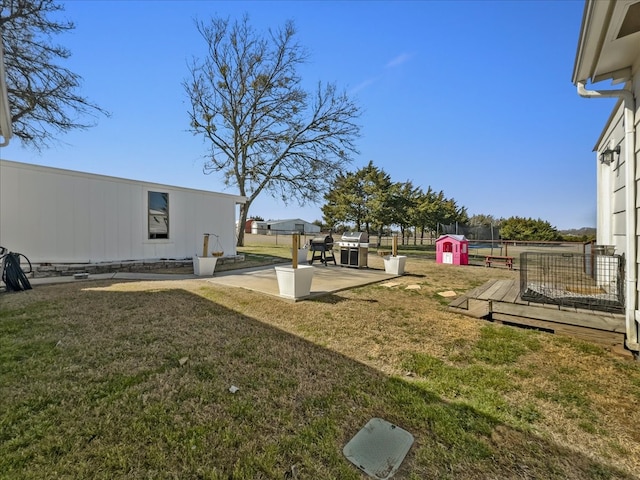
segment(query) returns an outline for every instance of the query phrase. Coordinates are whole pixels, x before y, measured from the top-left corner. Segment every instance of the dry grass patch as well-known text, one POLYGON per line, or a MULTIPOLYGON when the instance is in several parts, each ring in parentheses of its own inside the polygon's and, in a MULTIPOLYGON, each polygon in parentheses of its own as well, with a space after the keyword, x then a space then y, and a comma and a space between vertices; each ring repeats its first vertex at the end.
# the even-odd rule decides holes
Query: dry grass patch
MULTIPOLYGON (((516 278, 509 270, 436 265, 433 261, 409 259, 406 274, 394 288, 373 285, 294 304, 246 290, 216 286, 201 280, 150 282, 87 282, 44 286, 16 294, 0 294, 0 387, 4 395, 0 415, 0 478, 282 478, 295 472, 297 478, 362 478, 342 454, 342 446, 373 416, 383 417, 409 430, 417 439, 397 478, 541 478, 574 479, 633 478, 640 464, 637 433, 640 369, 636 363, 616 358, 596 346, 541 333, 494 325, 448 312, 438 292, 448 290, 462 292, 493 278, 516 278), (409 284, 420 284, 420 290, 404 289, 409 284), (234 395, 228 391, 232 384, 240 388, 234 395)), ((378 259, 370 255, 371 267, 378 259)))

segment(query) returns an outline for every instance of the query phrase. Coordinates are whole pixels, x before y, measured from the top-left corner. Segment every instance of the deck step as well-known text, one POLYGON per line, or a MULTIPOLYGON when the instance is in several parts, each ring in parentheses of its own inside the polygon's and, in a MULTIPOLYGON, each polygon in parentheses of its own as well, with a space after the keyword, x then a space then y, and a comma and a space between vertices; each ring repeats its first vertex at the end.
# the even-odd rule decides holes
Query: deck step
POLYGON ((496 321, 504 324, 518 326, 527 326, 536 328, 553 333, 572 337, 591 342, 600 344, 607 347, 619 346, 623 346, 625 337, 624 333, 620 333, 567 324, 511 315, 497 313, 493 313, 492 318, 496 321))
POLYGON ((624 315, 605 312, 595 311, 522 301, 519 297, 519 282, 515 280, 490 280, 458 297, 450 303, 449 310, 479 319, 483 318, 510 325, 536 328, 559 334, 567 335, 611 347, 624 348, 626 325, 624 315))

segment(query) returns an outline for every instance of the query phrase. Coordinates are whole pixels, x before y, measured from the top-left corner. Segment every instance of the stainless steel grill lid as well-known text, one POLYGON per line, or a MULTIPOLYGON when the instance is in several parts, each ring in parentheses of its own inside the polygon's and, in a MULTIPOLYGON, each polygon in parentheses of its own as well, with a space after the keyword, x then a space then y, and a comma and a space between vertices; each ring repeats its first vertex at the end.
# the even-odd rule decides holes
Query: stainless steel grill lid
POLYGON ((349 242, 368 243, 368 234, 365 232, 345 232, 341 238, 342 241, 349 242))

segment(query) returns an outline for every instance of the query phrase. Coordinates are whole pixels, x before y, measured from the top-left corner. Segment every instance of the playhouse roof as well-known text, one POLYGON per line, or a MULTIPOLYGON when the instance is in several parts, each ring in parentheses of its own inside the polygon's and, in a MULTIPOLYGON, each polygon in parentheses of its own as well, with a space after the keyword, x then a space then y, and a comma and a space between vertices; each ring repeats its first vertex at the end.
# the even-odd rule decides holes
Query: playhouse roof
POLYGON ((466 237, 463 235, 447 234, 443 234, 435 241, 439 241, 446 238, 450 238, 455 240, 459 242, 462 242, 467 241, 466 237))

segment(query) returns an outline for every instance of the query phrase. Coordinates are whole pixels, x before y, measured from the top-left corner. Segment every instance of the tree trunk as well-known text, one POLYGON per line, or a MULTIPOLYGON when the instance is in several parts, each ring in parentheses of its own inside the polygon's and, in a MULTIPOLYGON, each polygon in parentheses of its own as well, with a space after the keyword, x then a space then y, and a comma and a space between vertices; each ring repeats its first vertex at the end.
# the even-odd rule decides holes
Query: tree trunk
POLYGON ((245 227, 247 219, 249 209, 250 205, 250 201, 247 200, 247 203, 240 205, 240 213, 237 228, 236 234, 237 240, 236 246, 240 247, 244 246, 244 241, 245 227))

